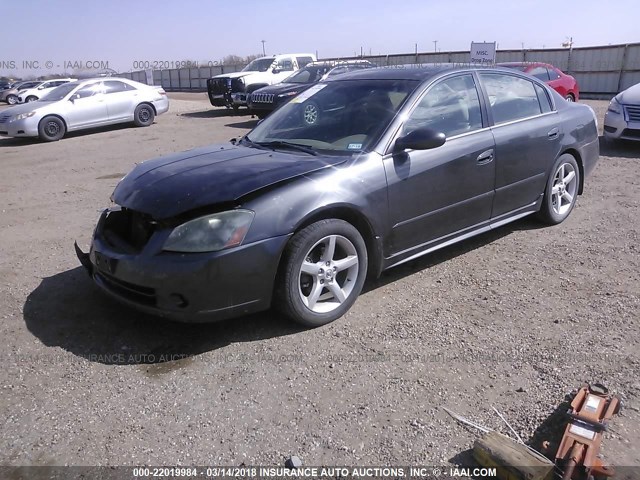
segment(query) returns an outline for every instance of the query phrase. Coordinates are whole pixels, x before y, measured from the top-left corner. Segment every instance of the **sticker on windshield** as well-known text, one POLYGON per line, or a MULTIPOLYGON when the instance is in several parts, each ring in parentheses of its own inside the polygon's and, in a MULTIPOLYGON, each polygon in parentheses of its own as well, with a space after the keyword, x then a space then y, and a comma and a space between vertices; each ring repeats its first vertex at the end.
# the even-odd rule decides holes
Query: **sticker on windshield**
POLYGON ((350 143, 349 145, 348 143, 347 149, 362 149, 362 143, 350 143))
POLYGON ((290 103, 301 103, 305 101, 314 95, 327 86, 327 84, 319 84, 310 88, 299 95, 290 101, 290 103))

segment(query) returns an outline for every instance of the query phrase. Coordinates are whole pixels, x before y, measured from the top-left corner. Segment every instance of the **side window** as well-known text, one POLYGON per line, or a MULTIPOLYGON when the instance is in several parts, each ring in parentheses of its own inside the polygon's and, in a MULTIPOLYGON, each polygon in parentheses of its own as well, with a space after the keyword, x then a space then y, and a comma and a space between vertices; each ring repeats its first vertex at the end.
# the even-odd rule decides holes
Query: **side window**
POLYGON ((83 98, 87 98, 101 92, 101 87, 100 83, 95 83, 86 86, 78 90, 74 95, 74 97, 79 99, 83 98))
POLYGON ((55 81, 50 83, 47 88, 52 87, 56 87, 64 84, 68 82, 66 81, 55 81))
POLYGON ((548 71, 550 78, 550 80, 556 80, 560 78, 560 75, 555 69, 549 68, 548 71))
POLYGON ((429 128, 443 133, 448 137, 476 130, 482 128, 482 121, 479 98, 472 74, 465 74, 443 80, 430 88, 420 101, 405 123, 403 130, 404 135, 418 128, 429 128))
POLYGON ((294 70, 292 61, 290 58, 286 58, 279 61, 278 68, 282 71, 292 71, 294 70))
POLYGON ((552 107, 548 96, 546 91, 541 86, 534 84, 534 85, 538 98, 542 112, 542 113, 546 113, 552 111, 552 107))
POLYGON ((304 67, 308 64, 314 61, 312 57, 304 56, 300 56, 302 57, 296 57, 299 69, 304 67))
POLYGON ((108 94, 117 93, 125 91, 133 90, 134 88, 128 84, 118 81, 104 81, 105 89, 105 93, 108 94))
POLYGON ((533 82, 522 78, 506 74, 482 73, 481 77, 489 98, 495 124, 499 124, 538 115, 542 112, 533 82))
POLYGON ((545 82, 550 80, 549 75, 549 74, 546 67, 539 66, 541 67, 536 67, 532 69, 529 73, 531 75, 545 82))

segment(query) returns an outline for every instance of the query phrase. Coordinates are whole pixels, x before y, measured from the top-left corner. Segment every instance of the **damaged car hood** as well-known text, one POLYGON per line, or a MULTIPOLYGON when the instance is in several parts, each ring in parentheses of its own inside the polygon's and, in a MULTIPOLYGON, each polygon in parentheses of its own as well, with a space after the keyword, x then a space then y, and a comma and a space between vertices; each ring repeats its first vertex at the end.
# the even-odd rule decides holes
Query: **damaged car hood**
POLYGON ((241 146, 213 145, 139 163, 116 187, 111 199, 120 206, 148 214, 158 220, 172 217, 200 207, 236 200, 243 196, 282 181, 345 162, 347 158, 336 156, 317 156, 252 148, 241 146))

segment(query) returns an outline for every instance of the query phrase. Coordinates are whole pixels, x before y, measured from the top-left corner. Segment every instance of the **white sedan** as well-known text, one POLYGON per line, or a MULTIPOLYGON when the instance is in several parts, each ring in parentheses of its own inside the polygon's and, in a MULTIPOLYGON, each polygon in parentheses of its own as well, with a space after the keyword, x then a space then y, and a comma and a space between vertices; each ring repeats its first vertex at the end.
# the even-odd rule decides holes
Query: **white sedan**
POLYGON ((61 78, 57 79, 54 79, 43 81, 37 85, 31 88, 24 89, 18 92, 17 99, 17 103, 24 103, 36 101, 44 96, 57 87, 69 82, 78 81, 74 78, 61 78))
POLYGON ((37 137, 46 141, 55 141, 61 139, 67 132, 113 124, 133 122, 137 126, 150 126, 154 121, 155 116, 169 111, 169 102, 166 93, 161 87, 151 86, 123 78, 101 78, 66 83, 54 89, 38 101, 12 107, 0 112, 0 136, 23 137, 37 137))
POLYGON ((615 140, 619 139, 640 141, 640 83, 625 90, 614 97, 610 103, 604 119, 604 135, 606 139, 615 140))

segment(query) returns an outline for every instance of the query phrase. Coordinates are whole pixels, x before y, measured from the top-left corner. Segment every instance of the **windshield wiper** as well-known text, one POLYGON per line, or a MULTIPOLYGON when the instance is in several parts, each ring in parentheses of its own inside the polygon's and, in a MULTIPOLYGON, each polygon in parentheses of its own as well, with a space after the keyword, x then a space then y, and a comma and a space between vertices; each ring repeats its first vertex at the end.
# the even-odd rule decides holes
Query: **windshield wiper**
POLYGON ((251 142, 260 146, 276 149, 274 148, 283 148, 288 149, 295 150, 307 153, 316 157, 318 154, 314 149, 308 146, 289 142, 285 141, 277 140, 276 141, 262 142, 251 142))

